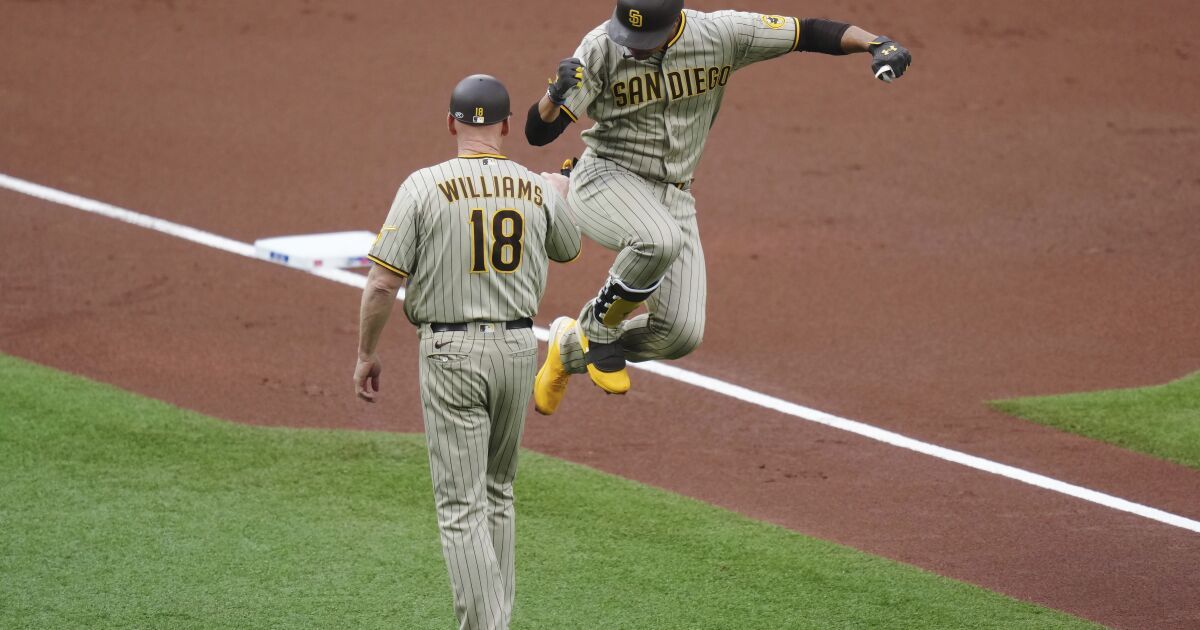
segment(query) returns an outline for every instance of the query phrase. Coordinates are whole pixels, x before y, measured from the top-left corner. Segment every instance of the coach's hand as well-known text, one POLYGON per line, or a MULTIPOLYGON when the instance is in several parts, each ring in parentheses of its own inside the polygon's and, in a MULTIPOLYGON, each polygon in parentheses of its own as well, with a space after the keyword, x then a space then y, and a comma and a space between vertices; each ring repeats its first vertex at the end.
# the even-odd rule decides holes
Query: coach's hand
POLYGON ((354 376, 356 394, 359 398, 368 402, 374 403, 380 387, 381 363, 377 356, 364 357, 360 356, 355 369, 354 376))
POLYGON ((558 67, 557 79, 551 79, 547 94, 550 100, 557 105, 561 105, 567 100, 569 91, 582 84, 584 70, 580 58, 569 58, 561 61, 558 67))
POLYGON ((885 36, 878 36, 866 46, 872 55, 872 72, 881 80, 889 83, 893 79, 901 77, 912 63, 912 57, 910 51, 885 36), (890 73, 886 70, 890 69, 890 73))
POLYGON ((554 173, 542 172, 542 176, 564 199, 568 199, 570 182, 569 178, 559 173, 554 173))

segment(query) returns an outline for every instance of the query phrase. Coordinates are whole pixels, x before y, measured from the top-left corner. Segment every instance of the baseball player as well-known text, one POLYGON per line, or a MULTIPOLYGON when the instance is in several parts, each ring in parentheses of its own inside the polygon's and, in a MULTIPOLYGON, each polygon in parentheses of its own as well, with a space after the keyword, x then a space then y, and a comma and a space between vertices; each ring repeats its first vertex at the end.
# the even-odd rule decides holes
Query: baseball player
POLYGON ((563 199, 568 182, 561 174, 535 174, 500 154, 502 139, 509 131, 509 94, 493 76, 471 75, 458 84, 451 97, 448 130, 457 139, 458 157, 412 173, 400 187, 369 257, 374 262, 362 297, 358 362, 353 376, 357 395, 370 403, 378 399, 381 367, 376 348, 402 282, 408 278, 404 312, 418 330, 421 398, 441 542, 453 589, 454 607, 461 629, 507 629, 514 599, 514 515, 512 483, 516 473, 518 448, 537 363, 537 344, 531 324, 545 286, 548 260, 571 262, 580 253, 580 234, 563 199))
POLYGON ((587 34, 573 56, 562 61, 544 97, 529 110, 525 136, 535 146, 547 145, 586 113, 596 124, 581 134, 587 147, 571 176, 572 210, 585 235, 618 254, 598 295, 583 307, 577 320, 565 316, 552 322, 549 354, 535 380, 535 407, 541 414, 553 413, 563 398, 569 375, 587 371, 594 383, 609 393, 624 394, 630 386, 625 362, 680 358, 694 350, 701 340, 704 327, 706 290, 705 267, 691 190, 693 176, 731 75, 746 66, 797 51, 835 55, 870 52, 874 75, 887 83, 903 75, 911 62, 911 53, 890 39, 841 22, 731 11, 705 13, 683 9, 683 0, 618 0, 612 18, 587 34), (648 312, 633 318, 627 317, 644 302, 648 312))

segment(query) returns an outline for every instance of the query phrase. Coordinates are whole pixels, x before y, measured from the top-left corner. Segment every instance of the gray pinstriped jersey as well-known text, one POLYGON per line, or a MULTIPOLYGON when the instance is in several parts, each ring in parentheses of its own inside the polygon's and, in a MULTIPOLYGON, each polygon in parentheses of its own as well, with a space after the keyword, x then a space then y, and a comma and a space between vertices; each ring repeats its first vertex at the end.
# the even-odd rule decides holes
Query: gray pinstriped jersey
POLYGON ((437 322, 506 321, 534 316, 543 293, 547 274, 547 258, 562 262, 573 260, 580 252, 580 234, 563 199, 543 177, 500 155, 463 156, 415 172, 400 186, 385 223, 368 256, 376 263, 408 277, 404 311, 412 323, 437 322))
POLYGON ((651 180, 678 183, 692 179, 731 73, 759 61, 771 59, 796 49, 799 37, 799 21, 795 18, 734 11, 705 13, 684 9, 679 32, 670 40, 666 50, 643 62, 624 57, 628 50, 612 42, 606 35, 604 23, 588 34, 575 53, 585 68, 583 84, 569 92, 563 111, 574 120, 584 111, 596 124, 581 135, 591 151, 651 180))

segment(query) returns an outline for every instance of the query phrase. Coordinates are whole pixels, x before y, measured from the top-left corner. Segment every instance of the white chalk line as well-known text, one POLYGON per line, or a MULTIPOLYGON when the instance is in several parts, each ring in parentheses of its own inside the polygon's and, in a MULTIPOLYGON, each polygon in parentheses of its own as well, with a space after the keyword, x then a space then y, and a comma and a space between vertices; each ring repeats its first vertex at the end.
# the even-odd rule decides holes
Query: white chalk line
MULTIPOLYGON (((871 425, 806 407, 691 371, 660 362, 629 364, 636 368, 770 410, 858 435, 873 440, 1003 477, 1194 532, 1200 533, 1200 521, 1195 520, 1011 466, 918 440, 871 425)), ((61 191, 0 173, 0 187, 65 206, 119 220, 186 240, 257 260, 253 245, 61 191)), ((340 269, 319 269, 307 273, 360 289, 365 286, 365 276, 340 269)), ((540 341, 548 341, 548 329, 535 327, 535 334, 540 341)))

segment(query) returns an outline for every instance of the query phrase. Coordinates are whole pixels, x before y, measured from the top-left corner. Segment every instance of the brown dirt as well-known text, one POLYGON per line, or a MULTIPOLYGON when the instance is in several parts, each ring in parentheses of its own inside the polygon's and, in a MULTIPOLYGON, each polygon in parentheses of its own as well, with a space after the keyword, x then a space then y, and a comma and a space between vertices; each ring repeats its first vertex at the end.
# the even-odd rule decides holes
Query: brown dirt
MULTIPOLYGON (((912 46, 917 61, 912 74, 890 88, 870 80, 861 58, 798 57, 757 66, 735 77, 696 185, 710 270, 709 328, 705 345, 678 364, 797 402, 1200 519, 1200 473, 990 412, 981 402, 995 398, 1159 383, 1199 368, 1200 182, 1193 163, 1200 150, 1200 85, 1189 79, 1198 54, 1187 45, 1200 8, 1188 0, 1153 3, 1016 1, 975 7, 925 0, 865 6, 813 1, 804 10, 873 26, 912 46)), ((442 10, 379 1, 236 3, 120 1, 108 3, 0 2, 0 171, 247 241, 266 235, 375 227, 402 176, 453 151, 442 126, 445 93, 464 74, 484 70, 507 81, 520 116, 552 67, 605 12, 599 5, 565 14, 550 1, 442 10)), ((580 381, 555 418, 530 417, 527 446, 1095 620, 1131 629, 1200 626, 1200 537, 1181 530, 754 408, 639 372, 630 396, 606 398, 580 381)), ((357 404, 350 389, 358 296, 345 287, 6 192, 0 194, 0 350, 226 418, 268 424, 419 431, 411 332, 398 321, 387 333, 386 404, 357 404)), ((574 309, 593 292, 610 257, 593 245, 578 264, 555 269, 540 323, 574 309)), ((513 138, 510 156, 548 169, 581 145, 573 138, 538 151, 513 138)), ((754 8, 788 13, 791 2, 762 0, 754 8)))

